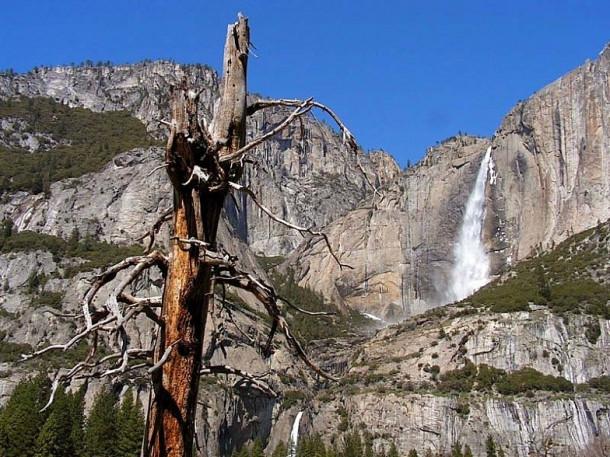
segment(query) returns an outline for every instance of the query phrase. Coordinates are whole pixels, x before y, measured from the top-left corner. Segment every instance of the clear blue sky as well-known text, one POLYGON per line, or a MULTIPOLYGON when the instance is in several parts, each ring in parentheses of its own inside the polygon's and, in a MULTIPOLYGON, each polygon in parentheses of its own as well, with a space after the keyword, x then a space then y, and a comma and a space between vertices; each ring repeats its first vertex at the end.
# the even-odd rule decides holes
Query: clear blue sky
POLYGON ((381 148, 393 154, 402 165, 419 161, 429 146, 460 131, 490 137, 508 110, 516 103, 572 69, 597 56, 610 37, 610 0, 539 1, 449 0, 400 1, 369 0, 266 0, 232 1, 130 0, 112 1, 72 0, 2 1, 0 36, 0 68, 24 72, 38 66, 109 60, 115 63, 130 63, 145 59, 173 59, 182 63, 203 63, 219 69, 227 23, 235 21, 238 10, 250 18, 251 36, 258 58, 251 58, 249 70, 249 90, 271 97, 312 97, 332 107, 342 117, 365 150, 381 148))

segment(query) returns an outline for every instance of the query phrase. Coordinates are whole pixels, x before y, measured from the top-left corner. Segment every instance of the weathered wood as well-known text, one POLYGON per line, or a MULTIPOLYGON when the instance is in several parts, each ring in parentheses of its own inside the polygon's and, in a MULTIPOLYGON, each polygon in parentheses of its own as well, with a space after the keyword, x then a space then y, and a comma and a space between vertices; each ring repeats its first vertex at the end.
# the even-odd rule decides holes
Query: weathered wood
MULTIPOLYGON (((240 15, 238 22, 228 27, 220 99, 209 129, 199 123, 197 110, 199 94, 195 88, 190 88, 186 76, 172 95, 172 120, 164 164, 154 170, 166 169, 173 186, 173 206, 163 213, 142 239, 150 237, 145 256, 131 257, 107 268, 94 278, 83 299, 82 308, 85 327, 65 344, 56 344, 22 357, 24 361, 54 350, 63 351, 89 339, 89 352, 87 358, 55 376, 49 406, 57 389, 77 376, 84 378, 109 376, 151 366, 152 391, 142 455, 158 457, 192 457, 197 394, 200 373, 223 371, 245 378, 264 391, 265 385, 243 370, 216 366, 202 368, 203 336, 215 282, 248 290, 264 305, 273 322, 265 347, 265 353, 269 353, 274 332, 281 331, 298 356, 320 376, 332 379, 312 362, 291 332, 277 304, 281 299, 269 285, 235 268, 235 259, 216 246, 217 229, 225 198, 231 190, 244 193, 272 219, 295 230, 324 238, 332 255, 343 266, 333 252, 325 234, 292 224, 274 214, 261 203, 251 191, 238 184, 247 153, 314 108, 327 112, 337 123, 343 134, 345 144, 355 152, 355 140, 336 115, 325 106, 313 100, 260 100, 246 108, 246 84, 249 35, 247 19, 240 15), (246 115, 276 106, 297 108, 280 124, 246 146, 246 115), (135 297, 125 289, 144 271, 154 266, 160 269, 165 281, 164 297, 135 297), (154 357, 150 348, 131 348, 126 324, 142 313, 157 326, 154 357), (170 216, 174 221, 169 257, 152 250, 157 232, 170 216), (121 343, 119 352, 95 358, 100 333, 118 333, 121 343), (103 287, 116 282, 116 286, 100 308, 94 301, 103 287), (132 269, 122 279, 117 275, 128 268, 132 269), (126 311, 122 304, 132 305, 126 311)), ((212 352, 215 347, 213 337, 208 344, 212 352)))
POLYGON ((174 226, 161 317, 163 325, 159 332, 155 354, 155 363, 167 358, 153 373, 153 396, 149 412, 145 455, 155 457, 183 457, 192 455, 196 402, 201 364, 204 332, 209 304, 213 296, 212 266, 200 253, 204 244, 215 250, 218 224, 225 197, 228 191, 227 181, 241 174, 240 164, 228 164, 221 168, 218 156, 242 148, 245 142, 246 96, 246 74, 249 40, 249 32, 246 18, 240 16, 238 22, 229 26, 225 50, 222 90, 218 110, 214 115, 212 134, 204 131, 197 118, 198 94, 184 83, 172 96, 172 126, 166 154, 167 171, 174 188, 174 226), (204 243, 183 243, 185 239, 194 239, 204 243))

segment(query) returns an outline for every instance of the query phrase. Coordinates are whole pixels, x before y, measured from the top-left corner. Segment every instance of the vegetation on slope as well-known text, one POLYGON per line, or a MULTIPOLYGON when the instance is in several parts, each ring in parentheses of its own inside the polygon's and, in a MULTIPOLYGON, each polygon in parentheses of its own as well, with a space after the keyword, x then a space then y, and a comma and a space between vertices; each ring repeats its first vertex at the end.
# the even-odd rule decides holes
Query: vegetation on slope
POLYGON ((503 395, 529 394, 536 391, 561 392, 574 392, 574 385, 565 378, 545 375, 532 368, 524 368, 511 373, 484 364, 477 366, 468 360, 463 368, 449 371, 441 375, 437 388, 441 392, 449 393, 454 392, 461 393, 474 391, 490 391, 494 390, 503 395))
POLYGON ((18 100, 12 99, 0 101, 0 120, 5 120, 18 128, 15 133, 25 139, 34 137, 39 144, 39 150, 33 153, 13 141, 2 141, 5 145, 0 147, 0 192, 22 190, 37 193, 48 190, 50 183, 66 178, 77 177, 100 169, 119 153, 139 147, 146 147, 155 143, 146 130, 144 125, 127 111, 117 111, 98 113, 82 108, 71 108, 48 98, 30 98, 18 100))
POLYGON ((359 313, 352 311, 341 313, 335 305, 324 301, 323 297, 310 289, 299 286, 294 277, 294 273, 292 271, 285 275, 273 271, 270 276, 278 295, 290 303, 311 312, 326 312, 334 314, 327 316, 312 316, 304 314, 287 307, 287 317, 292 329, 301 341, 309 341, 349 336, 370 322, 359 313))
POLYGON ((43 374, 31 379, 22 381, 15 389, 0 413, 0 455, 7 457, 38 456, 57 456, 100 457, 109 456, 136 457, 140 455, 141 440, 144 429, 144 414, 142 404, 129 388, 120 404, 115 393, 108 389, 102 388, 96 396, 87 418, 84 413, 84 393, 82 389, 74 393, 57 390, 53 404, 45 411, 40 411, 47 402, 50 394, 50 382, 43 374))
MULTIPOLYGON (((119 246, 100 241, 92 235, 88 234, 81 236, 76 228, 67 241, 59 237, 30 231, 15 232, 10 220, 4 220, 0 225, 0 252, 6 253, 13 252, 29 252, 39 250, 50 252, 57 261, 66 258, 76 258, 85 260, 85 262, 67 267, 64 274, 65 277, 70 277, 82 271, 87 271, 115 263, 126 257, 141 254, 143 248, 139 246, 119 246)), ((31 284, 33 290, 41 284, 31 284)))
POLYGON ((462 302, 463 305, 472 305, 476 307, 487 307, 494 312, 512 312, 529 310, 531 304, 546 306, 558 314, 569 313, 583 313, 610 319, 610 308, 608 304, 610 297, 610 265, 608 257, 608 248, 610 244, 610 231, 608 222, 571 237, 549 252, 521 262, 509 273, 504 275, 462 302))

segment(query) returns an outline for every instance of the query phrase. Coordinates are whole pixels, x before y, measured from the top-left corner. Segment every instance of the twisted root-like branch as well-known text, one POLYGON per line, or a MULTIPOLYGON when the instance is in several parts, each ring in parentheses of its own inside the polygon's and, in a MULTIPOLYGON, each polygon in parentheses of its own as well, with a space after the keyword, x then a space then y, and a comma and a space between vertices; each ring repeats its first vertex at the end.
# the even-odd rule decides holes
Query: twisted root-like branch
POLYGON ((274 214, 273 212, 260 202, 252 190, 242 185, 230 182, 229 184, 230 188, 249 196, 256 206, 257 206, 269 217, 273 220, 289 228, 297 231, 302 234, 306 233, 323 239, 330 253, 341 269, 346 268, 353 269, 353 267, 347 264, 342 263, 334 251, 326 234, 322 232, 314 230, 310 228, 298 226, 287 221, 274 214))
MULTIPOLYGON (((130 275, 116 287, 113 294, 115 298, 130 284, 136 279, 143 270, 156 266, 159 267, 163 275, 167 270, 167 258, 158 251, 154 251, 149 254, 144 256, 135 256, 127 258, 108 268, 92 279, 90 287, 84 297, 82 303, 82 309, 85 319, 86 326, 90 327, 94 324, 90 309, 94 299, 101 288, 115 279, 118 273, 134 265, 134 269, 130 275)), ((113 303, 107 302, 108 305, 114 305, 113 303)))
MULTIPOLYGON (((117 369, 107 369, 103 371, 91 371, 81 374, 80 373, 87 369, 92 370, 115 359, 119 359, 124 360, 125 356, 121 353, 115 353, 106 356, 99 360, 94 362, 80 361, 65 373, 57 373, 53 380, 50 395, 46 405, 39 412, 45 411, 53 402, 56 393, 58 389, 63 383, 68 382, 74 379, 78 379, 111 376, 117 372, 117 369)), ((152 355, 152 350, 138 349, 131 349, 127 351, 130 356, 134 358, 150 358, 152 355)), ((122 371, 126 372, 142 367, 139 365, 134 365, 122 371)))
POLYGON ((149 237, 149 242, 147 246, 144 251, 144 255, 150 253, 154 245, 156 240, 156 236, 165 222, 170 221, 173 217, 173 208, 168 208, 163 212, 153 225, 149 231, 144 234, 139 238, 135 241, 142 241, 149 237))
POLYGON ((257 279, 247 273, 240 271, 233 267, 227 267, 223 268, 219 268, 218 276, 215 278, 218 283, 229 285, 248 291, 254 295, 263 305, 275 324, 272 327, 272 335, 278 327, 284 334, 287 342, 295 351, 301 360, 316 373, 322 377, 330 380, 337 381, 337 378, 325 372, 310 360, 302 346, 292 333, 288 324, 282 315, 280 310, 277 305, 278 297, 272 287, 257 279))
POLYGON ((268 375, 270 373, 266 373, 259 375, 254 375, 248 372, 225 365, 211 365, 200 370, 200 375, 217 374, 229 374, 238 376, 240 379, 234 383, 233 387, 238 387, 245 382, 249 383, 254 387, 272 397, 273 398, 277 398, 277 394, 272 388, 259 379, 268 375))
MULTIPOLYGON (((141 364, 129 363, 134 358, 152 358, 152 349, 129 348, 129 339, 124 325, 140 314, 144 314, 157 324, 161 324, 158 316, 154 309, 159 307, 161 303, 160 297, 136 298, 124 290, 146 271, 155 265, 164 273, 167 267, 167 259, 156 250, 147 255, 130 257, 107 268, 93 278, 82 302, 82 312, 85 323, 84 327, 67 342, 60 344, 53 344, 29 354, 22 354, 20 363, 54 351, 67 351, 83 341, 89 341, 89 352, 86 358, 72 366, 66 373, 57 374, 54 380, 49 405, 52 401, 58 386, 62 383, 77 378, 104 377, 132 371, 145 366, 148 362, 141 364), (100 332, 116 333, 120 341, 120 351, 94 360, 100 332), (130 270, 116 285, 104 303, 102 310, 93 308, 93 302, 102 287, 115 281, 118 274, 126 270, 130 270), (104 366, 102 370, 97 369, 104 366)), ((72 314, 58 317, 74 317, 72 314)))

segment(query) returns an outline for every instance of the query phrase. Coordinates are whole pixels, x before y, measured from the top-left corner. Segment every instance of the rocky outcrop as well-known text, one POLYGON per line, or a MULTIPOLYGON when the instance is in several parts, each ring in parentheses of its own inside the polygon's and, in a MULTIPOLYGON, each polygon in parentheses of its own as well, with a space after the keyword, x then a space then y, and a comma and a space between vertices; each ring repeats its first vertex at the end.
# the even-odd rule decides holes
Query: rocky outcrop
POLYGON ((396 444, 399 455, 407 455, 413 448, 422 456, 428 450, 448 455, 455 443, 468 444, 474 455, 486 455, 486 440, 491 436, 497 449, 502 449, 506 455, 521 457, 551 455, 581 455, 583 449, 601 433, 607 433, 610 416, 607 402, 595 399, 579 398, 561 400, 549 398, 507 400, 481 397, 469 403, 467 411, 457 397, 441 397, 434 395, 421 395, 371 392, 344 397, 339 400, 320 404, 309 413, 308 421, 312 430, 321 434, 334 428, 341 419, 338 411, 346 411, 353 427, 367 431, 373 435, 373 449, 377 452, 389 449, 392 443, 396 444))
POLYGON ((607 395, 591 394, 582 388, 581 393, 555 394, 540 392, 514 396, 499 395, 495 389, 472 391, 467 388, 453 393, 438 387, 441 380, 459 380, 458 371, 467 364, 491 366, 512 373, 527 366, 547 375, 564 377, 576 384, 584 384, 592 378, 608 374, 610 355, 610 321, 590 316, 571 316, 568 322, 543 308, 516 314, 494 314, 482 311, 446 308, 379 331, 375 337, 358 348, 342 381, 343 388, 331 387, 306 407, 307 426, 309 431, 321 433, 329 443, 338 423, 344 423, 343 430, 364 430, 372 434, 377 452, 395 442, 401 456, 415 448, 422 456, 428 450, 448 452, 454 443, 469 444, 475 455, 484 455, 486 438, 490 436, 507 454, 523 457, 531 455, 575 455, 600 434, 610 434, 610 410, 607 395), (602 336, 593 343, 585 337, 586 329, 594 322, 600 325, 602 336))
MULTIPOLYGON (((243 180, 259 197, 261 202, 275 214, 299 226, 321 228, 338 218, 357 205, 359 201, 372 193, 371 184, 378 187, 387 183, 401 172, 399 166, 387 153, 379 151, 357 156, 347 149, 342 140, 327 124, 309 119, 301 124, 296 124, 256 149, 252 155, 256 164, 245 171, 243 180)), ((268 256, 288 255, 304 240, 301 234, 269 219, 250 199, 241 198, 237 206, 231 205, 229 212, 239 235, 257 254, 268 256)), ((250 119, 253 134, 266 131, 281 122, 286 115, 285 111, 260 111, 250 119)))
MULTIPOLYGON (((508 246, 502 250, 501 257, 519 260, 529 255, 536 246, 547 248, 575 233, 585 230, 610 217, 610 46, 606 46, 596 61, 589 61, 579 68, 567 74, 516 106, 506 117, 495 136, 493 144, 493 155, 497 168, 497 186, 489 193, 493 208, 488 217, 497 219, 495 225, 505 233, 508 246)), ((486 234, 491 246, 495 244, 491 233, 486 234)))
POLYGON ((407 170, 388 185, 381 193, 382 199, 367 202, 331 224, 327 229, 329 240, 342 263, 353 267, 341 269, 329 252, 323 240, 308 240, 293 254, 284 267, 296 269, 300 283, 353 308, 379 316, 388 321, 398 321, 444 302, 453 260, 453 245, 456 241, 463 216, 463 208, 477 173, 482 156, 490 143, 488 139, 462 136, 447 140, 432 150, 420 164, 407 170))
MULTIPOLYGON (((358 158, 346 148, 341 137, 326 124, 308 117, 300 123, 286 130, 251 153, 252 165, 246 170, 244 180, 259 196, 260 202, 291 223, 307 227, 322 227, 354 207, 370 191, 361 167, 374 185, 378 186, 390 180, 401 171, 392 157, 383 152, 362 155, 358 158)), ((178 85, 184 76, 193 87, 201 89, 200 112, 203 121, 210 122, 214 104, 218 96, 218 76, 211 68, 199 65, 184 66, 168 62, 146 62, 135 65, 115 66, 41 68, 24 75, 0 75, 0 96, 4 98, 13 97, 50 97, 69 106, 78 106, 97 111, 128 110, 145 123, 150 132, 159 138, 165 138, 166 134, 160 120, 169 118, 169 102, 172 86, 178 85)), ((240 238, 251 246, 255 252, 269 256, 289 254, 301 241, 302 236, 283 226, 271 221, 250 201, 241 195, 228 203, 227 214, 240 238)), ((275 127, 290 112, 282 107, 259 111, 249 119, 249 138, 255 138, 275 127)), ((144 198, 150 202, 158 197, 156 185, 160 177, 133 181, 132 188, 140 186, 143 194, 152 189, 144 198)), ((7 119, 2 121, 6 125, 7 141, 19 130, 18 120, 7 119)), ((17 145, 32 149, 37 136, 25 143, 17 145)), ((162 159, 162 154, 157 150, 158 164, 162 159)), ((19 134, 19 142, 26 141, 19 134)), ((120 227, 128 233, 132 233, 125 227, 120 227)), ((15 146, 16 140, 8 143, 15 146)), ((31 198, 23 195, 18 198, 31 198)))
POLYGON ((0 78, 0 98, 19 97, 48 97, 72 107, 82 107, 98 112, 106 111, 127 110, 143 121, 149 130, 162 137, 164 132, 160 130, 159 120, 168 118, 171 87, 177 85, 185 73, 193 87, 200 87, 204 89, 200 97, 202 114, 209 120, 218 91, 218 76, 214 70, 207 66, 195 65, 185 66, 165 61, 160 61, 118 66, 65 66, 37 68, 26 74, 4 75, 0 78))
POLYGON ((332 243, 343 262, 351 264, 355 268, 340 270, 320 240, 306 240, 284 267, 295 269, 302 284, 355 308, 394 321, 449 301, 446 290, 455 259, 453 247, 457 240, 465 206, 472 189, 481 158, 488 146, 492 147, 493 176, 489 176, 484 227, 482 236, 491 260, 492 274, 497 274, 516 262, 532 254, 536 248, 545 249, 610 217, 610 180, 608 171, 610 144, 610 46, 606 46, 596 61, 590 62, 559 79, 514 108, 506 117, 492 140, 457 136, 430 150, 422 162, 397 177, 385 191, 385 199, 368 208, 361 207, 336 220, 328 229, 332 243))

